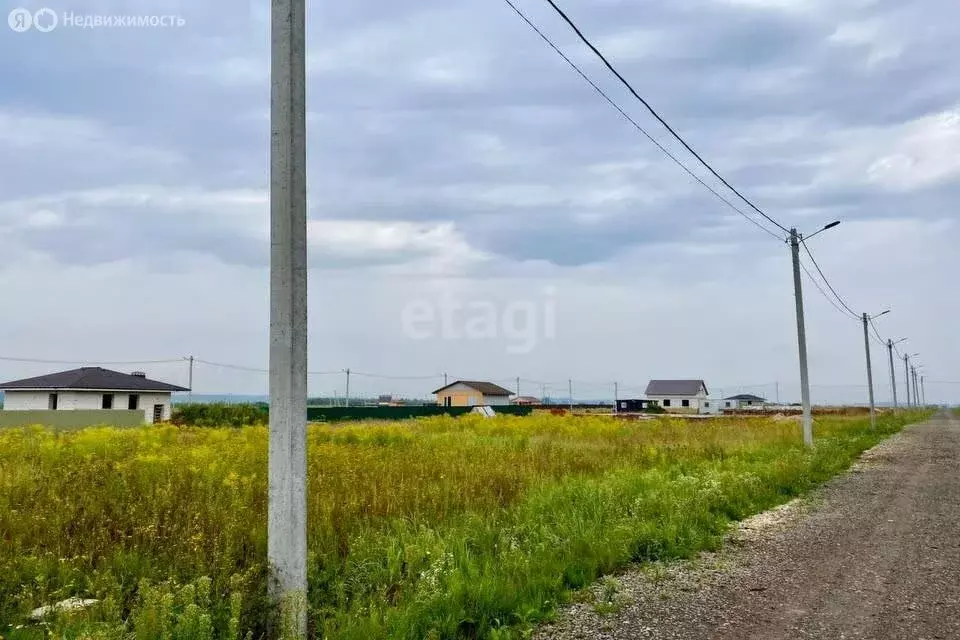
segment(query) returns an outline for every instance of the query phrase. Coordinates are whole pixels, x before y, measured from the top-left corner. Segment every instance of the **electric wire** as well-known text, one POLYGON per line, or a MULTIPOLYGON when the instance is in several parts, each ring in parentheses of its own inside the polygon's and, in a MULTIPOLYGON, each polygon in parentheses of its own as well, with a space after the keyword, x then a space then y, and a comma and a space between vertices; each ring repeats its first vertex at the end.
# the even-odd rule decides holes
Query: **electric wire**
MULTIPOLYGON (((784 226, 764 212, 726 180, 698 153, 683 138, 635 89, 596 46, 589 40, 578 26, 553 0, 546 1, 576 34, 583 43, 591 50, 628 90, 708 171, 762 217, 783 231, 789 233, 784 226)), ((671 159, 712 193, 746 219, 759 227, 767 233, 782 240, 779 236, 762 225, 721 195, 692 171, 688 166, 671 153, 631 117, 577 65, 567 56, 510 0, 504 0, 509 7, 551 48, 629 122, 671 159)), ((862 321, 862 315, 855 312, 837 292, 817 262, 805 241, 802 241, 805 249, 821 278, 840 306, 827 294, 805 266, 804 271, 820 292, 838 311, 858 321, 862 321)), ((871 319, 871 325, 877 343, 882 346, 886 345, 871 319)))
POLYGON ((817 280, 812 275, 804 263, 801 260, 799 263, 802 269, 817 289, 834 308, 846 317, 849 317, 847 313, 841 308, 821 286, 817 280))
MULTIPOLYGON (((743 217, 777 239, 784 240, 768 229, 720 194, 697 175, 683 162, 663 146, 602 89, 520 10, 512 0, 503 0, 513 11, 591 87, 661 151, 715 196, 743 217)), ((708 169, 711 173, 755 211, 784 232, 789 232, 786 228, 764 212, 735 188, 693 149, 633 87, 562 9, 552 0, 546 0, 550 5, 577 35, 618 79, 676 139, 708 169)), ((820 292, 839 312, 861 322, 863 317, 854 311, 837 292, 813 256, 807 244, 803 242, 804 248, 822 279, 841 306, 837 306, 808 270, 804 266, 804 271, 820 292)), ((873 330, 879 345, 887 346, 874 325, 873 330)))
POLYGON ((584 44, 588 46, 593 52, 630 92, 691 154, 721 182, 749 206, 764 218, 788 234, 789 230, 763 211, 733 186, 721 175, 676 132, 658 112, 647 102, 609 61, 599 49, 588 39, 568 15, 558 6, 554 0, 545 0, 573 30, 584 44))
POLYGON ((195 363, 221 368, 233 370, 261 373, 269 373, 269 369, 251 367, 210 361, 197 358, 193 358, 195 363))
POLYGON ((365 377, 396 380, 422 380, 442 378, 444 374, 438 374, 419 376, 406 376, 390 375, 370 373, 355 371, 351 369, 349 374, 365 377))
POLYGON ((882 337, 879 332, 874 323, 874 319, 869 317, 869 323, 872 329, 874 336, 876 336, 876 340, 880 346, 886 347, 887 343, 882 337))
MULTIPOLYGON (((220 368, 259 373, 269 373, 269 369, 252 367, 211 361, 195 358, 193 362, 197 363, 220 368)), ((332 375, 342 373, 341 371, 308 371, 307 375, 332 375)))
MULTIPOLYGON (((615 101, 575 63, 540 29, 529 19, 525 13, 516 6, 512 0, 503 1, 553 50, 586 82, 628 122, 660 150, 665 155, 718 199, 747 220, 779 241, 785 241, 785 239, 769 229, 737 206, 702 179, 686 164, 664 146, 646 130, 615 101)), ((774 221, 781 229, 786 230, 774 221)))
POLYGON ((840 303, 853 318, 860 320, 862 316, 854 311, 843 299, 837 292, 826 277, 810 250, 805 241, 801 239, 801 243, 803 246, 805 251, 826 285, 840 303))

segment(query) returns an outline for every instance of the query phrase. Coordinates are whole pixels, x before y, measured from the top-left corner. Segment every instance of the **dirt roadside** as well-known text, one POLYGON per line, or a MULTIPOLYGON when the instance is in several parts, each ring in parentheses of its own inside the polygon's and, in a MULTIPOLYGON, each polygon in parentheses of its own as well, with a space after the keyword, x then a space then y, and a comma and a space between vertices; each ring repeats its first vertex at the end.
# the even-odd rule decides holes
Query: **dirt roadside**
POLYGON ((603 606, 588 602, 574 604, 562 612, 555 623, 539 629, 533 637, 542 640, 657 638, 691 640, 732 640, 841 639, 909 640, 960 639, 960 419, 943 413, 923 424, 912 426, 868 452, 850 472, 831 481, 809 499, 746 521, 719 553, 702 555, 697 561, 633 569, 593 589, 603 606))

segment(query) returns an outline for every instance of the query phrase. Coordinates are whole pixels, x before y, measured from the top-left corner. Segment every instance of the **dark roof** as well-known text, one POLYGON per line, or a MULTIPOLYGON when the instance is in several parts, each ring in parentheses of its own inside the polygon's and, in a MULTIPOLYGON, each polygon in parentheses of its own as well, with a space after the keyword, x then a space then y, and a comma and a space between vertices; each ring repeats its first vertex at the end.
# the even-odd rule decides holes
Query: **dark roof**
POLYGON ((54 389, 73 390, 107 390, 130 391, 189 391, 189 389, 175 385, 148 379, 143 377, 96 367, 84 367, 76 369, 0 384, 0 390, 54 389))
POLYGON ((480 392, 484 395, 495 396, 505 396, 514 395, 511 391, 493 383, 481 381, 473 381, 459 380, 431 392, 435 394, 439 393, 449 388, 458 384, 462 384, 470 387, 480 392))
POLYGON ((651 380, 646 389, 646 395, 663 396, 694 396, 700 393, 701 387, 705 392, 707 388, 703 380, 651 380))
POLYGON ((737 400, 762 402, 766 402, 766 399, 755 395, 749 394, 738 394, 724 399, 727 400, 737 400))

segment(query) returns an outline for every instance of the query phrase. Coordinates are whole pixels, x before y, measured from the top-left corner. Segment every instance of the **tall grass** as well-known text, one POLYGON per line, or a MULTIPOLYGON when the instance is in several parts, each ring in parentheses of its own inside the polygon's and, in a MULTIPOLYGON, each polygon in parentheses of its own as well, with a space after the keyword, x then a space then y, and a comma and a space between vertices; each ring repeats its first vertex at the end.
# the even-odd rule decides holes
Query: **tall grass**
MULTIPOLYGON (((870 432, 868 420, 839 417, 818 419, 814 451, 801 447, 797 422, 765 419, 712 420, 696 423, 672 419, 626 423, 603 417, 445 418, 339 427, 315 426, 309 430, 309 614, 312 635, 333 638, 512 638, 546 617, 569 592, 626 562, 687 556, 717 544, 729 522, 788 500, 848 466, 860 452, 924 413, 903 412, 881 416, 877 432, 870 432)), ((63 434, 36 428, 0 431, 0 636, 40 638, 40 628, 25 623, 30 609, 74 596, 101 600, 94 608, 48 621, 46 629, 64 637, 211 638, 260 638, 266 625, 266 498, 267 434, 265 427, 202 429, 167 427, 126 430, 103 428, 63 434)))
POLYGON ((267 403, 185 403, 175 405, 172 410, 171 423, 182 426, 223 427, 240 427, 268 424, 269 414, 267 403))

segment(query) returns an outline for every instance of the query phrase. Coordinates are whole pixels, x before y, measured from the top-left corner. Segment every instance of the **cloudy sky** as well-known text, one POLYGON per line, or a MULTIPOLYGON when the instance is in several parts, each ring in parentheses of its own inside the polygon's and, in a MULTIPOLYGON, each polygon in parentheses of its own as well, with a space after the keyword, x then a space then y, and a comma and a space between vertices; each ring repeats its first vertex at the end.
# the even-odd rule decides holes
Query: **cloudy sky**
MULTIPOLYGON (((308 9, 308 142, 311 394, 343 392, 343 369, 397 378, 352 377, 351 391, 424 395, 448 376, 509 382, 520 375, 524 394, 565 395, 569 377, 579 397, 610 395, 616 379, 624 396, 638 395, 650 377, 705 378, 713 392, 750 391, 796 401, 799 377, 789 248, 750 225, 681 171, 606 104, 500 0, 310 2, 308 9)), ((84 361, 175 360, 189 354, 206 361, 262 369, 267 362, 269 69, 268 2, 155 0, 24 0, 4 7, 52 8, 62 22, 51 32, 0 30, 0 357, 84 361), (78 16, 177 15, 182 27, 85 29, 61 24, 68 13, 78 16)), ((960 362, 957 236, 960 231, 960 11, 952 0, 905 3, 893 0, 564 0, 563 5, 645 97, 723 174, 780 222, 808 234, 837 218, 844 224, 810 241, 815 256, 836 289, 857 312, 893 310, 876 324, 884 337, 907 337, 926 369, 928 400, 959 400, 960 362)), ((863 335, 856 321, 839 313, 804 277, 814 401, 865 401, 863 335)), ((519 6, 661 143, 681 155, 682 150, 600 65, 542 0, 518 0, 519 6)), ((265 393, 265 374, 198 364, 194 383, 197 393, 265 393)), ((9 380, 68 366, 0 360, 0 378, 9 380)), ((186 382, 185 363, 126 365, 174 382, 186 382)), ((890 397, 885 348, 874 347, 879 399, 890 397)))

